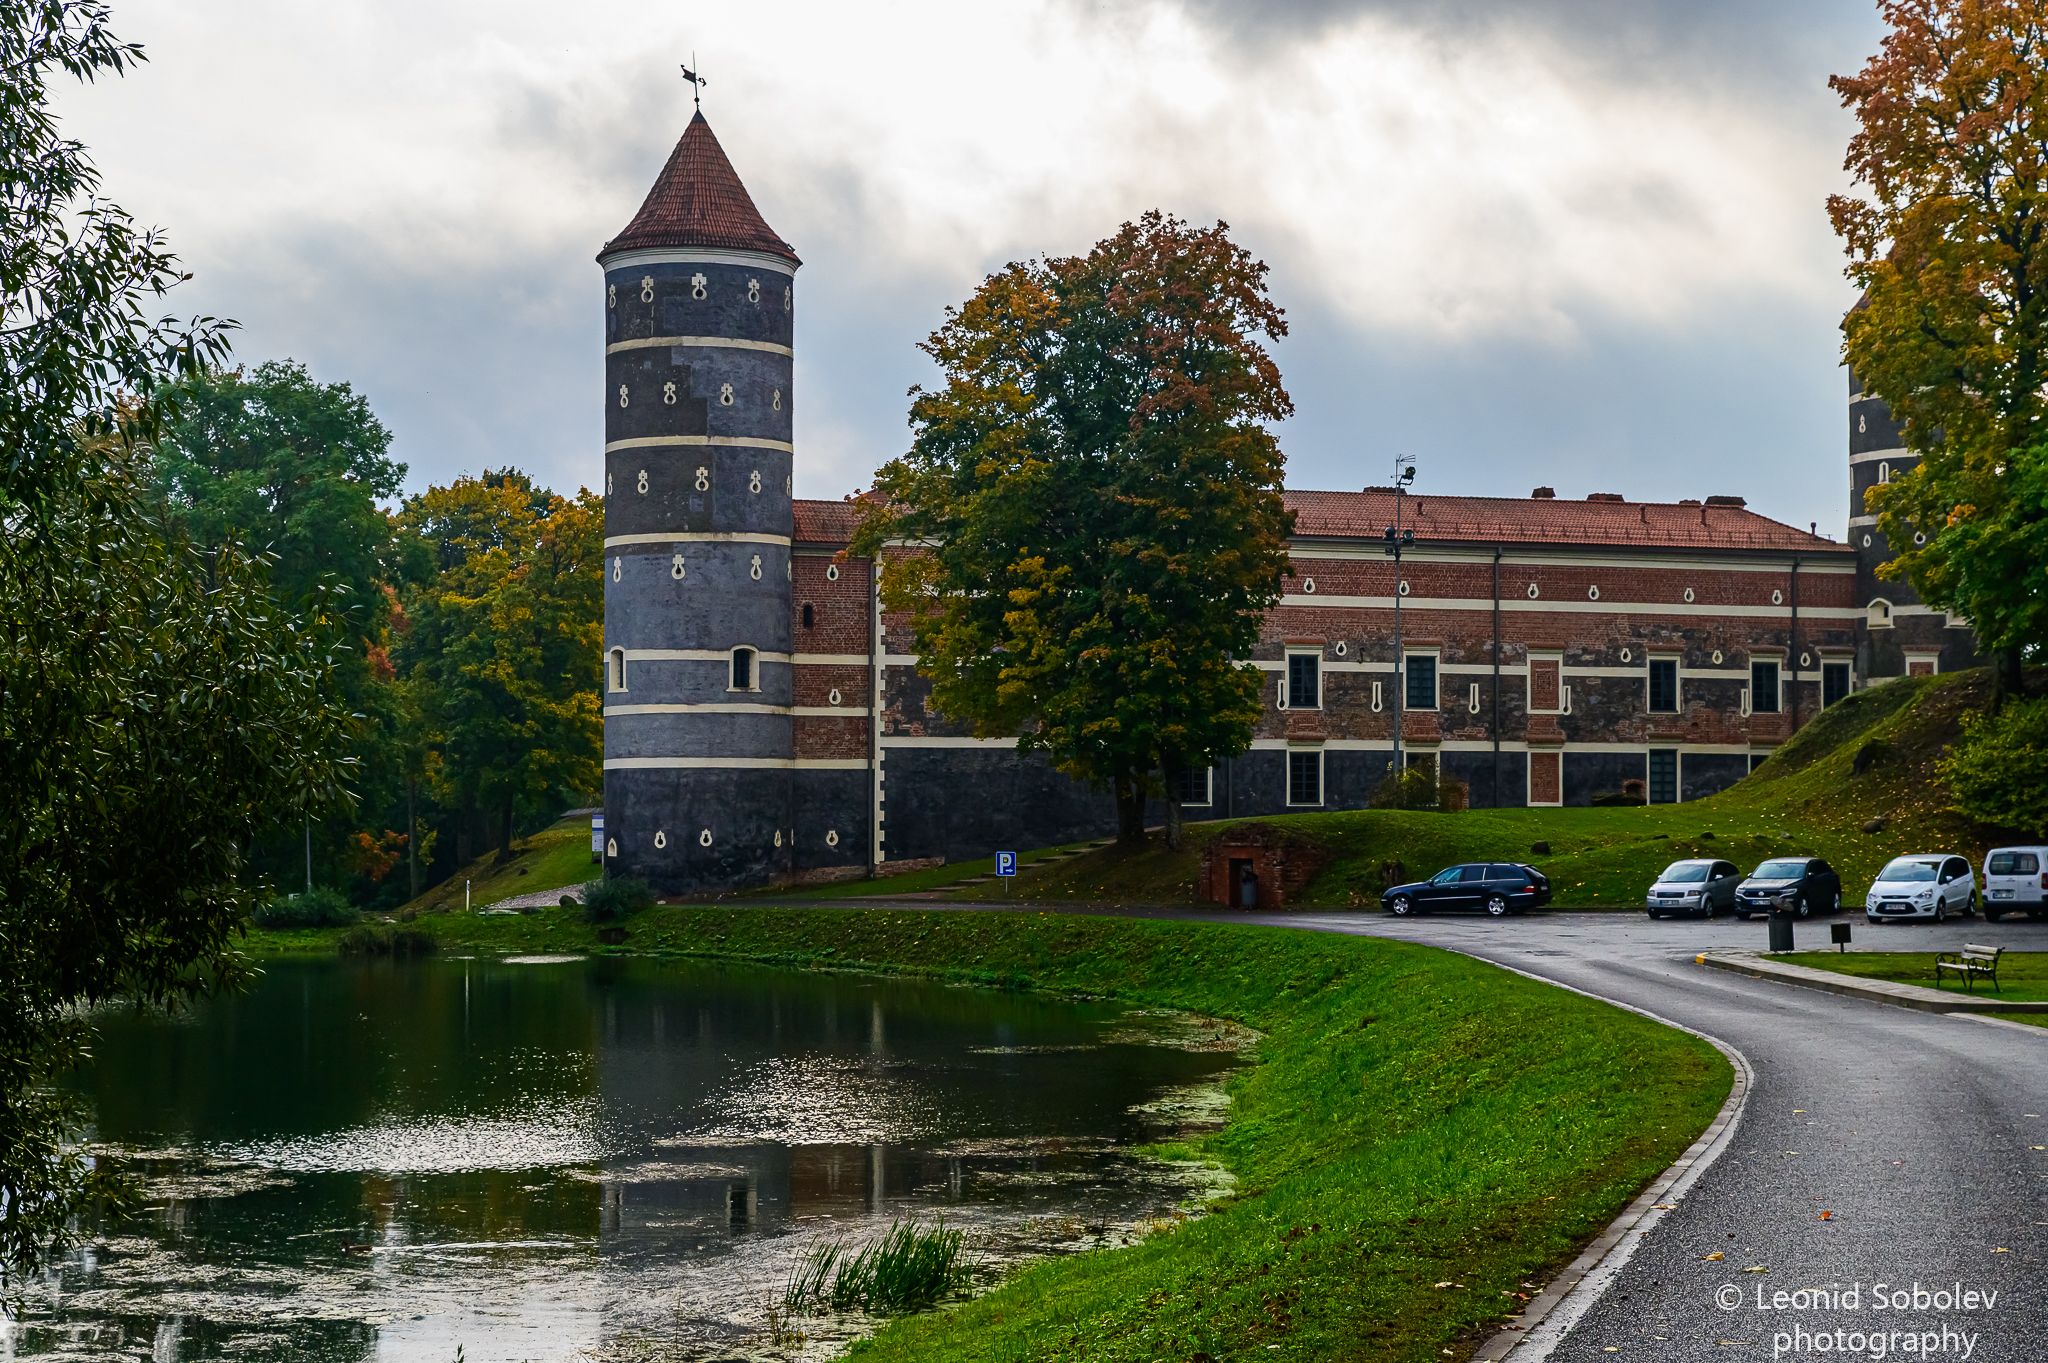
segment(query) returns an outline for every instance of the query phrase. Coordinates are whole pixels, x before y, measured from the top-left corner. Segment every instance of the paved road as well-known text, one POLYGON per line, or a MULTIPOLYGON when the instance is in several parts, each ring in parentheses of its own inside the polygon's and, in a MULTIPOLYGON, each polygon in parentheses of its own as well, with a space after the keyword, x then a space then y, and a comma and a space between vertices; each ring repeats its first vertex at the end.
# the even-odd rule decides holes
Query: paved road
MULTIPOLYGON (((1975 1363, 2041 1363, 2048 1358, 2048 1039, 2048 1030, 1921 1013, 1711 970, 1692 964, 1692 954, 1708 946, 1763 948, 1763 923, 1649 922, 1631 915, 1540 915, 1498 922, 1471 917, 1266 916, 1295 926, 1398 937, 1452 948, 1651 1011, 1723 1040, 1748 1058, 1756 1080, 1731 1144, 1676 1208, 1647 1235, 1615 1282, 1549 1357, 1562 1363, 1797 1358, 1969 1358, 1975 1363), (1997 1292, 1990 1310, 1882 1309, 1874 1284, 1910 1285, 1997 1292), (1820 1348, 1795 1332, 1931 1331, 1951 1337, 1924 1354, 1889 1338, 1877 1350, 1820 1348), (1862 1283, 1859 1309, 1758 1309, 1757 1293, 1862 1283), (1716 1292, 1734 1283, 1743 1305, 1720 1310, 1716 1292)), ((1857 919, 1857 948, 1923 950, 1973 941, 2048 950, 2048 925, 2025 923, 1867 927, 1857 919)), ((1797 925, 1802 944, 1826 945, 1825 919, 1797 925)))

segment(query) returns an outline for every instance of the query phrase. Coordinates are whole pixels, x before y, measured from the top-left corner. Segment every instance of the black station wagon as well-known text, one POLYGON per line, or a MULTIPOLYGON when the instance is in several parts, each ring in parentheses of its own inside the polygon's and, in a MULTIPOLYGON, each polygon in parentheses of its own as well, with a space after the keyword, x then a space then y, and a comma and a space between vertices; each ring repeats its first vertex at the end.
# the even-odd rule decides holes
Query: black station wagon
POLYGON ((1405 916, 1416 912, 1473 909, 1498 917, 1548 904, 1551 896, 1548 879, 1528 865, 1505 863, 1466 863, 1445 868, 1427 881, 1394 886, 1382 893, 1382 907, 1389 913, 1405 916))

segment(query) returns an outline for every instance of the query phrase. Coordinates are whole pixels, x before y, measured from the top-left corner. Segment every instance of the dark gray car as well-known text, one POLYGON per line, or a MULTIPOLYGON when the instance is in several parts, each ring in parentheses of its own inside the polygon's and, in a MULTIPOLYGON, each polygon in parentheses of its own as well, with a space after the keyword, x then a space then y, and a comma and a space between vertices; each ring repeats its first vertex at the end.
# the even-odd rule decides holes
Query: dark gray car
POLYGON ((1735 909, 1737 887, 1743 877, 1732 862, 1709 859, 1688 859, 1675 862, 1663 871, 1646 894, 1646 912, 1653 918, 1671 915, 1710 917, 1717 912, 1735 909))
POLYGON ((1736 913, 1745 919, 1781 911, 1803 919, 1812 913, 1837 911, 1841 905, 1841 882, 1838 874, 1823 859, 1811 857, 1780 857, 1763 862, 1737 889, 1736 913))

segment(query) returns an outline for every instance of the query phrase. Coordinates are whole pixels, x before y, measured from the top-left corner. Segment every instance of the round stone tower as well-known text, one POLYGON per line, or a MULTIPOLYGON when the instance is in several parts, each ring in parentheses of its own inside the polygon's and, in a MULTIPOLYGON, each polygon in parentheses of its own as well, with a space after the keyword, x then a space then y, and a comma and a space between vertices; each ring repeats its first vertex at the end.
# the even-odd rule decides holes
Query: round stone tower
POLYGON ((790 869, 792 740, 791 610, 793 277, 800 260, 762 218, 700 111, 692 119, 635 217, 597 256, 604 273, 606 513, 604 795, 607 874, 642 877, 665 892, 718 890, 773 881, 790 869))

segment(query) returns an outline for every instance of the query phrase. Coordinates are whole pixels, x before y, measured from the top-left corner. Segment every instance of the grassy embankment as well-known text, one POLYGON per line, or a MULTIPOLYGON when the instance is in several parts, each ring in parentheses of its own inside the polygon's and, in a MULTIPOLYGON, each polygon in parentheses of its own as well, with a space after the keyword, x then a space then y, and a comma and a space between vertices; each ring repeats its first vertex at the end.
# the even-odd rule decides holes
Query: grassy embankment
POLYGON ((589 815, 570 815, 529 837, 513 841, 513 859, 499 864, 495 851, 485 855, 401 908, 427 913, 462 909, 465 881, 469 881, 471 906, 479 909, 499 900, 531 892, 569 889, 594 879, 600 871, 591 858, 589 815))
MULTIPOLYGON (((1296 905, 1302 908, 1376 904, 1386 863, 1399 862, 1411 878, 1423 878, 1446 864, 1471 860, 1511 860, 1532 863, 1550 877, 1557 904, 1567 907, 1636 907, 1655 872, 1679 857, 1723 856, 1746 869, 1773 855, 1807 853, 1827 857, 1843 874, 1846 899, 1854 904, 1883 862, 1904 852, 1946 850, 1973 856, 2001 838, 1955 811, 1934 771, 1935 760, 1956 737, 1961 716, 1985 702, 1989 680, 1982 671, 1893 682, 1855 694, 1816 717, 1748 778, 1716 796, 1689 803, 1648 807, 1478 810, 1454 814, 1388 811, 1350 811, 1190 825, 1183 850, 1169 853, 1157 835, 1142 852, 1107 849, 1019 876, 1016 893, 1045 901, 1192 904, 1204 844, 1244 823, 1266 824, 1327 860, 1296 905), (1864 833, 1863 825, 1881 816, 1882 830, 1864 833)), ((939 876, 925 871, 913 880, 858 882, 868 895, 939 889, 939 876)), ((951 891, 951 899, 993 898, 985 885, 951 891)), ((836 886, 833 895, 859 892, 856 886, 836 886)))
MULTIPOLYGON (((1199 1148, 1235 1173, 1238 1191, 1215 1210, 1124 1249, 1043 1261, 956 1310, 895 1321, 856 1351, 871 1360, 1118 1360, 1234 1357, 1419 1363, 1458 1349, 1502 1320, 1531 1282, 1562 1263, 1698 1134, 1727 1094, 1727 1064, 1706 1044, 1617 1009, 1451 954, 1401 943, 1246 927, 1039 914, 921 913, 883 910, 659 907, 631 920, 626 951, 908 973, 964 982, 1076 992, 1232 1019, 1263 1032, 1255 1063, 1233 1076, 1231 1120, 1199 1148)), ((418 922, 449 950, 601 952, 592 929, 567 911, 526 916, 423 915, 418 922)), ((334 932, 258 933, 257 952, 332 951, 334 932)))
MULTIPOLYGON (((1777 959, 1812 968, 1829 970, 1861 978, 1879 979, 1931 988, 1936 987, 1933 965, 1937 952, 1815 952, 1791 953, 1777 959)), ((2005 952, 1999 963, 1999 990, 1994 993, 1988 985, 1978 984, 1974 994, 2018 1002, 2048 1001, 2048 952, 2005 952)), ((2048 1013, 2012 1013, 2004 1016, 2033 1025, 2048 1027, 2048 1013)), ((1940 987, 1948 991, 1961 992, 1964 986, 1951 974, 1940 987)), ((1957 947, 1968 934, 1967 929, 1956 937, 1957 947)))

